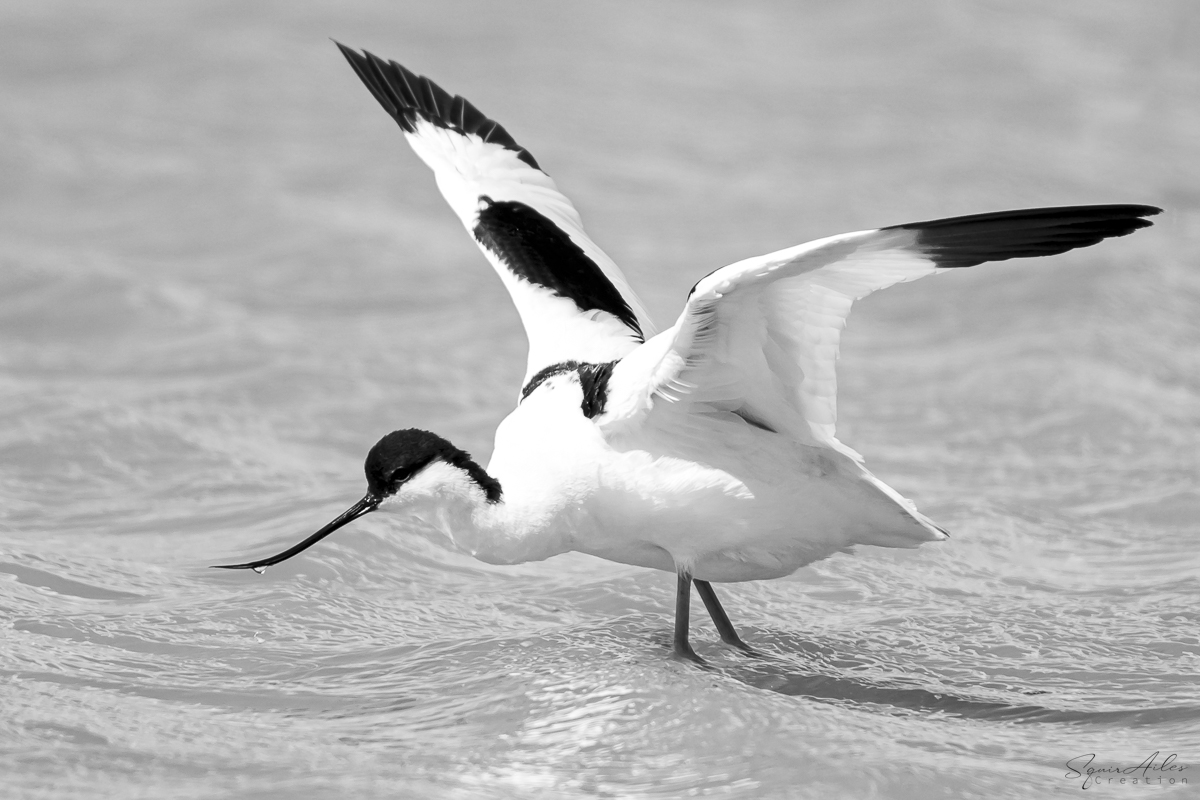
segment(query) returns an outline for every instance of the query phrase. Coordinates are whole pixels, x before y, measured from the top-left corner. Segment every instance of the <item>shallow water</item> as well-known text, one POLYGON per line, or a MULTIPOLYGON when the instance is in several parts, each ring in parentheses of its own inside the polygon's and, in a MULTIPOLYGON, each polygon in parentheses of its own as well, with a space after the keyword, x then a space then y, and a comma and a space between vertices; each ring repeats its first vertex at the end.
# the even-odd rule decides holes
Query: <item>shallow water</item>
POLYGON ((1032 797, 1080 791, 1065 762, 1095 752, 1097 765, 1133 766, 1157 750, 1191 769, 1148 775, 1200 783, 1200 189, 1200 13, 1180 3, 996 4, 724 4, 254 3, 7 4, 0 12, 0 662, 0 769, 6 797, 1032 797), (576 200, 592 234, 622 266, 662 324, 672 319, 693 280, 726 262, 831 233, 960 213, 1082 202, 1147 202, 1168 208, 1150 231, 1050 260, 996 264, 895 288, 859 304, 843 345, 840 435, 954 537, 911 553, 862 547, 778 581, 724 587, 725 605, 760 659, 725 650, 699 615, 693 634, 707 671, 667 658, 674 578, 574 555, 516 567, 492 567, 452 552, 425 531, 369 517, 265 575, 209 571, 208 564, 272 553, 314 530, 362 494, 361 457, 382 432, 411 424, 439 431, 486 462, 492 432, 519 390, 525 343, 507 297, 387 118, 342 61, 327 36, 401 60, 500 119, 576 200))

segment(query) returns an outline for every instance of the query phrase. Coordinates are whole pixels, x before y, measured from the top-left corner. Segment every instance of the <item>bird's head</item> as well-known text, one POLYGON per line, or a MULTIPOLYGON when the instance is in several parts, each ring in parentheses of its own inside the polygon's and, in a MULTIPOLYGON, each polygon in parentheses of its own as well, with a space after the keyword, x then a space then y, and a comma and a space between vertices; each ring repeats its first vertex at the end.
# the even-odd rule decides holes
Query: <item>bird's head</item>
POLYGON ((364 467, 367 481, 367 492, 364 497, 318 531, 296 545, 271 557, 247 563, 217 566, 224 569, 253 569, 260 572, 303 551, 348 523, 366 514, 379 510, 409 507, 425 502, 437 502, 450 496, 482 493, 487 503, 498 503, 501 497, 501 485, 483 470, 467 453, 436 434, 418 429, 404 429, 387 434, 372 447, 367 456, 364 467))

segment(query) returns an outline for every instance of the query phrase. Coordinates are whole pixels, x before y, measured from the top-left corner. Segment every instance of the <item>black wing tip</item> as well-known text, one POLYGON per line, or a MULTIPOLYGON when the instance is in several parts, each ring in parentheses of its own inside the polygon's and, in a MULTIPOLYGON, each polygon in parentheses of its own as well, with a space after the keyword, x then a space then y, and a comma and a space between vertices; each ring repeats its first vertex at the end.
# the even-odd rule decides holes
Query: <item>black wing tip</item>
POLYGON ((249 562, 249 563, 225 565, 210 565, 209 568, 231 570, 257 570, 265 568, 263 565, 258 562, 249 562))
POLYGON ((889 226, 885 230, 906 229, 910 230, 940 228, 970 224, 979 224, 993 222, 1027 223, 1031 224, 1042 223, 1047 224, 1076 221, 1139 220, 1142 227, 1154 224, 1141 218, 1161 214, 1163 209, 1155 206, 1136 204, 1100 204, 1094 205, 1060 206, 1018 209, 929 220, 889 226))
POLYGON ((427 77, 413 73, 395 61, 385 61, 364 48, 361 53, 336 40, 332 40, 371 93, 406 132, 413 132, 415 116, 419 116, 437 126, 465 135, 471 134, 478 135, 486 142, 497 144, 515 153, 519 159, 535 169, 541 169, 534 157, 516 142, 503 126, 482 114, 467 99, 449 93, 427 77), (487 128, 487 134, 479 133, 487 128))
POLYGON ((1162 209, 1154 206, 1131 204, 1111 204, 1021 209, 956 217, 891 226, 883 230, 908 230, 916 234, 916 247, 942 268, 957 268, 973 266, 988 261, 1055 255, 1074 249, 1091 246, 1109 238, 1124 236, 1154 224, 1145 218, 1161 213, 1162 209))

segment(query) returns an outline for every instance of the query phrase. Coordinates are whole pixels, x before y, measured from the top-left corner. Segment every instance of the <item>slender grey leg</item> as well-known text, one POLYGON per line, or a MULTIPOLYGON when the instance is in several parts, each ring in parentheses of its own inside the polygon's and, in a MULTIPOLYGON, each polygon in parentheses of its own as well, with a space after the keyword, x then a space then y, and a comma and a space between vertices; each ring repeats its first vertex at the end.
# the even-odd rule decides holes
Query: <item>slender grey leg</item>
POLYGON ((696 578, 694 582, 698 592, 716 627, 721 639, 726 643, 737 647, 748 652, 752 652, 751 648, 739 637, 710 583, 696 578))
POLYGON ((674 651, 677 656, 700 662, 702 660, 696 655, 689 642, 690 594, 692 579, 690 572, 681 570, 677 574, 677 595, 674 640, 674 651))

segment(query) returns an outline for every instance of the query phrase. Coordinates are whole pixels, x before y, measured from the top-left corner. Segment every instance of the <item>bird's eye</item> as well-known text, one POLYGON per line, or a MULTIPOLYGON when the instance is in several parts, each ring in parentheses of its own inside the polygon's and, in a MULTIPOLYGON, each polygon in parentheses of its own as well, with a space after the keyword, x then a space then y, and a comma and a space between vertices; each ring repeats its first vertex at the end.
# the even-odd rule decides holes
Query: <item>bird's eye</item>
POLYGON ((397 467, 387 474, 386 482, 389 489, 389 494, 393 494, 399 490, 400 486, 411 479, 431 462, 433 458, 429 458, 397 467))

